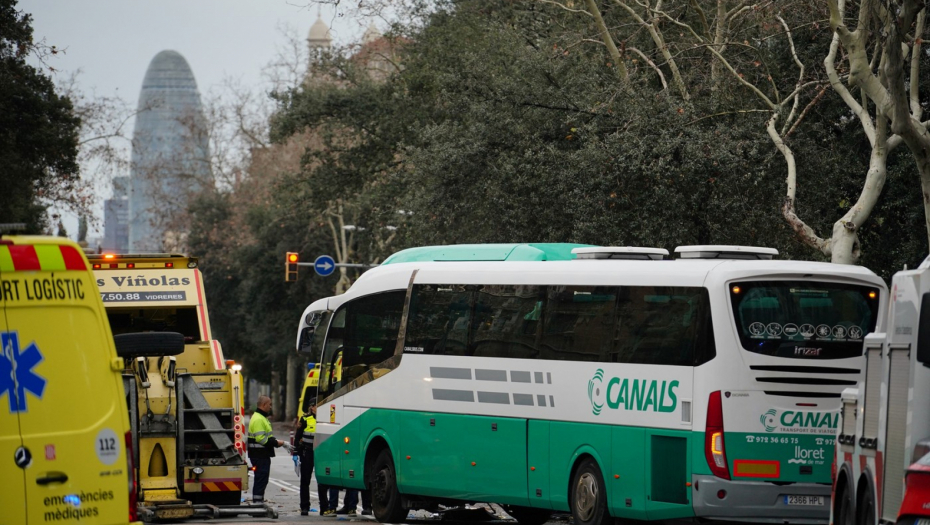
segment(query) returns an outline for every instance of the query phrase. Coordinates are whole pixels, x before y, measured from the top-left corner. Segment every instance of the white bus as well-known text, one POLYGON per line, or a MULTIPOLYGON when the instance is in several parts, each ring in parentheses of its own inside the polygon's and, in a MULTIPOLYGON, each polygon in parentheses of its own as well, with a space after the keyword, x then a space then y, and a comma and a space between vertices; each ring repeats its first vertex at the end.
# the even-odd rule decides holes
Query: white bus
POLYGON ((826 523, 829 517, 832 450, 842 388, 856 384, 862 367, 861 347, 864 334, 881 329, 886 287, 881 279, 863 267, 771 259, 776 250, 730 246, 676 248, 678 259, 665 261, 665 249, 576 247, 576 260, 455 262, 454 247, 439 247, 448 262, 431 262, 428 257, 396 257, 364 274, 345 294, 317 301, 304 314, 314 327, 311 346, 322 353, 315 463, 321 483, 372 491, 374 516, 381 522, 399 522, 409 509, 461 502, 495 502, 523 524, 542 524, 554 511, 571 512, 577 525, 599 525, 611 518, 654 520, 691 517, 763 522, 826 523))

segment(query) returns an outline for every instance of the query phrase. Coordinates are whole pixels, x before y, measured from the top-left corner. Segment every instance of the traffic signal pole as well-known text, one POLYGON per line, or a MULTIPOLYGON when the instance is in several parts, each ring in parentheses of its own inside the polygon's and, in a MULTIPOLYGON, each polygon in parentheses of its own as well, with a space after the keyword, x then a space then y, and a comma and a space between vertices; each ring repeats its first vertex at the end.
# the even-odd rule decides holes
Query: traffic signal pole
POLYGON ((285 267, 285 282, 291 282, 296 281, 298 277, 299 255, 297 252, 286 252, 285 267))
POLYGON ((330 256, 320 256, 313 262, 300 262, 298 252, 286 252, 285 263, 285 282, 295 282, 298 278, 298 267, 303 266, 308 266, 313 267, 317 274, 324 277, 330 275, 334 269, 339 267, 348 268, 360 268, 369 269, 379 266, 379 264, 347 263, 335 263, 330 256))

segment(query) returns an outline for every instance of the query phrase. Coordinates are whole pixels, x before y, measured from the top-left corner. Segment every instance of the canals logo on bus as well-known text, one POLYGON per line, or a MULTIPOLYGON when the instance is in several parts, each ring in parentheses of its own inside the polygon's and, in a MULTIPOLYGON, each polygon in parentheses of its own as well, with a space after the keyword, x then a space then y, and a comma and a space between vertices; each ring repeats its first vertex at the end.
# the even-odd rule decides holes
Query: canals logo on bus
POLYGON ((838 424, 839 414, 826 412, 784 411, 779 415, 775 409, 770 409, 760 416, 760 421, 768 433, 779 429, 783 432, 795 433, 834 434, 838 424))
POLYGON ((609 409, 620 409, 641 411, 672 412, 677 408, 677 395, 675 390, 679 385, 679 380, 664 381, 645 379, 634 379, 613 377, 607 381, 606 389, 604 385, 605 377, 602 369, 598 369, 588 384, 588 394, 594 415, 599 415, 603 409, 605 404, 609 409))

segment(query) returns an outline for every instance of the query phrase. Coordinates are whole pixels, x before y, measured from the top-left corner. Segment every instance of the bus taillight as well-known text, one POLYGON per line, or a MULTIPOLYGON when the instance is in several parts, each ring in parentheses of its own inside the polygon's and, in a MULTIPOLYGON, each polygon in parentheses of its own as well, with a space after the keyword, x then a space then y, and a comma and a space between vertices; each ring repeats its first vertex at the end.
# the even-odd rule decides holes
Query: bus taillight
POLYGON ((707 411, 705 433, 705 454, 708 465, 715 476, 729 480, 730 476, 726 459, 724 439, 724 431, 721 396, 719 391, 713 391, 709 397, 707 411))

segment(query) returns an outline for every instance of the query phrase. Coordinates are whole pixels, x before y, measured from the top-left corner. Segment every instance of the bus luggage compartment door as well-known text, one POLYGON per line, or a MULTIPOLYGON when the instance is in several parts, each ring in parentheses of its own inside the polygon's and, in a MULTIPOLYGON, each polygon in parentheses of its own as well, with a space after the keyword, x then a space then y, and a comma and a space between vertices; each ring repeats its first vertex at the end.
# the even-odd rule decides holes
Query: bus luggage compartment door
POLYGON ((405 431, 401 453, 403 466, 398 468, 402 475, 401 483, 413 493, 432 496, 478 501, 490 500, 498 503, 527 506, 527 459, 525 454, 515 454, 514 450, 523 450, 527 439, 527 424, 526 419, 450 414, 410 412, 404 424, 405 431))
POLYGON ((691 464, 689 440, 691 432, 648 430, 646 434, 646 455, 648 463, 646 467, 646 480, 647 498, 646 507, 648 519, 652 520, 688 517, 693 516, 690 496, 691 464))

